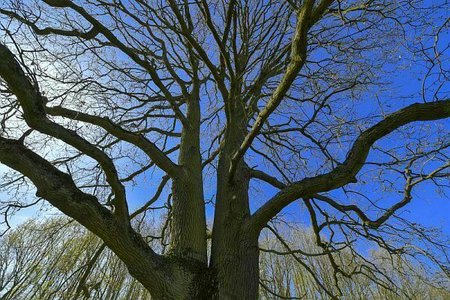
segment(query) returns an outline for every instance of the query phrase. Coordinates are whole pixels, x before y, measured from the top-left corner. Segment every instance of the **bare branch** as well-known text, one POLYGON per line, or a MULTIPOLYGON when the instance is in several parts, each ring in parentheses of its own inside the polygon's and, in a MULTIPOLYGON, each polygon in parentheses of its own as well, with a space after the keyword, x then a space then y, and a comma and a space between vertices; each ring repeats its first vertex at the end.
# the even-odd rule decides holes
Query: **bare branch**
POLYGON ((286 187, 256 211, 248 223, 250 230, 258 230, 265 226, 265 224, 286 206, 297 199, 311 196, 315 194, 328 191, 356 181, 355 177, 363 166, 372 145, 378 140, 404 125, 418 121, 428 121, 442 119, 450 117, 450 100, 444 100, 431 103, 416 103, 400 110, 388 116, 377 124, 363 132, 354 143, 349 152, 345 161, 328 173, 311 178, 307 178, 291 184, 286 187))

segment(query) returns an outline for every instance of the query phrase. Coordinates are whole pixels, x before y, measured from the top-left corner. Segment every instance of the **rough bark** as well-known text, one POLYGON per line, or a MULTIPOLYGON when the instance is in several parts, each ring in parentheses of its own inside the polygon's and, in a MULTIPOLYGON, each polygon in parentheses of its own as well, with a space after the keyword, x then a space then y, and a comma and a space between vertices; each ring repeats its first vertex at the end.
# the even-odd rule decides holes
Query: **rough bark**
POLYGON ((230 111, 234 117, 229 124, 225 136, 225 146, 219 158, 217 178, 217 196, 212 239, 211 268, 217 273, 217 293, 214 299, 257 299, 258 295, 259 261, 258 239, 259 233, 249 234, 243 226, 250 216, 249 199, 248 193, 250 177, 249 170, 244 161, 239 162, 235 174, 231 181, 229 172, 232 160, 232 156, 242 142, 246 134, 245 113, 240 106, 231 104, 230 111))
POLYGON ((188 102, 188 107, 187 118, 190 125, 183 128, 179 158, 180 172, 174 177, 172 186, 173 196, 172 222, 171 233, 172 253, 176 256, 185 259, 191 259, 196 261, 206 267, 207 260, 206 245, 206 220, 203 190, 202 167, 200 148, 200 109, 197 98, 188 102))

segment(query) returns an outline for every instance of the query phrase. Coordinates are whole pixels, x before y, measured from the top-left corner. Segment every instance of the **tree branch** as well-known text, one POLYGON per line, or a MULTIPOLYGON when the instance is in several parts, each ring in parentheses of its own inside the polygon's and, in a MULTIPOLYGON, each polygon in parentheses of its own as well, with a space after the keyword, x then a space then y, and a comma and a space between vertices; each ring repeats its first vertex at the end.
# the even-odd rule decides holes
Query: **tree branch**
POLYGON ((53 34, 67 36, 78 37, 83 39, 88 40, 95 38, 99 33, 97 29, 93 27, 93 28, 85 32, 75 29, 71 30, 67 30, 56 28, 49 27, 41 28, 38 27, 35 22, 33 22, 25 18, 14 12, 2 9, 0 9, 0 13, 15 19, 24 24, 28 26, 38 35, 49 35, 53 34))
POLYGON ((283 190, 286 186, 287 185, 280 181, 276 178, 264 172, 259 170, 251 169, 250 172, 250 176, 253 178, 259 179, 281 190, 282 188, 283 190))
POLYGON ((363 166, 367 157, 371 147, 376 141, 389 134, 400 127, 413 122, 420 121, 428 121, 442 119, 450 117, 450 100, 446 100, 429 103, 416 103, 400 110, 388 116, 383 120, 365 131, 357 138, 349 152, 345 161, 328 173, 314 177, 305 179, 292 183, 284 188, 256 211, 247 223, 249 230, 258 232, 277 214, 286 206, 297 199, 311 196, 315 194, 332 190, 356 181, 355 177, 363 166))
POLYGON ((260 131, 265 122, 281 102, 305 63, 307 55, 307 50, 308 42, 307 37, 308 31, 320 18, 325 10, 333 1, 330 0, 322 1, 316 10, 313 9, 316 0, 306 0, 299 11, 297 17, 297 21, 295 33, 292 41, 291 52, 291 57, 285 73, 266 105, 258 115, 255 122, 236 153, 233 155, 229 173, 229 179, 231 182, 239 162, 245 154, 260 131))
POLYGON ((24 119, 30 127, 40 132, 59 139, 72 146, 94 159, 100 164, 106 176, 107 181, 114 192, 116 199, 116 213, 122 217, 123 221, 128 222, 128 209, 126 201, 125 189, 119 179, 117 171, 113 162, 105 153, 78 135, 77 133, 51 121, 47 118, 44 106, 45 100, 40 93, 36 83, 32 83, 16 60, 14 54, 4 45, 0 43, 0 77, 4 79, 12 93, 16 96, 19 103, 23 110, 24 119))
POLYGON ((131 274, 148 288, 158 292, 155 286, 168 285, 166 276, 170 276, 172 270, 163 257, 155 253, 142 238, 129 225, 124 223, 99 203, 97 198, 78 189, 70 176, 56 168, 52 164, 17 141, 0 137, 0 162, 30 179, 37 188, 36 195, 45 199, 63 213, 74 219, 101 238, 110 249, 114 251, 127 266, 131 274))
POLYGON ((100 117, 57 106, 55 107, 46 107, 45 110, 49 115, 60 116, 75 120, 77 120, 98 126, 104 129, 109 133, 120 139, 121 139, 138 147, 148 155, 153 160, 156 165, 172 177, 176 177, 180 170, 178 165, 176 164, 154 144, 145 137, 144 135, 125 130, 120 126, 114 123, 109 119, 105 117, 100 117))
POLYGON ((142 59, 132 48, 130 48, 121 41, 106 27, 99 21, 90 14, 82 7, 77 5, 69 0, 44 0, 45 3, 56 8, 69 8, 81 15, 81 16, 93 26, 93 30, 95 30, 102 34, 109 42, 124 53, 136 63, 142 67, 148 72, 156 86, 160 89, 166 98, 178 119, 186 126, 190 126, 184 115, 180 110, 173 96, 163 82, 155 69, 146 59, 142 59))

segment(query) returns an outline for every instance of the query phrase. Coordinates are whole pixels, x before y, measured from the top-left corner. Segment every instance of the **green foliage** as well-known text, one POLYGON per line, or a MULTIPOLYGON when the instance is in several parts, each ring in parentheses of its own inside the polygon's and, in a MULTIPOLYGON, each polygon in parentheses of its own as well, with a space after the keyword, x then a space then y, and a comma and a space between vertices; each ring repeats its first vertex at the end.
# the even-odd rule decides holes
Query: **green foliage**
POLYGON ((0 293, 2 300, 33 299, 112 299, 117 300, 124 299, 149 299, 149 294, 134 280, 129 276, 125 266, 109 251, 104 251, 98 259, 93 262, 92 259, 101 244, 98 238, 76 223, 63 218, 58 218, 39 222, 32 220, 22 225, 5 236, 0 242, 0 271, 3 276, 0 280, 0 293), (82 278, 91 262, 94 264, 85 282, 80 284, 82 278))
MULTIPOLYGON (((0 240, 0 296, 2 300, 69 299, 100 299, 104 300, 151 299, 149 293, 135 280, 130 276, 124 264, 108 249, 100 250, 102 244, 100 240, 76 223, 65 218, 55 218, 40 222, 32 220, 11 231, 0 240)), ((366 264, 361 259, 344 250, 334 253, 335 258, 348 271, 353 270, 355 275, 350 278, 341 277, 338 286, 335 285, 333 268, 326 255, 318 255, 322 250, 314 244, 314 236, 308 229, 298 228, 284 240, 293 249, 300 246, 310 255, 301 254, 294 250, 290 251, 272 235, 264 234, 260 242, 263 251, 260 258, 261 274, 260 299, 328 299, 325 289, 336 293, 338 288, 345 295, 344 299, 386 299, 395 300, 405 299, 426 300, 450 299, 450 291, 449 278, 440 272, 432 272, 423 265, 401 256, 393 256, 379 250, 368 255, 381 274, 386 274, 385 279, 360 267, 366 264), (302 263, 295 259, 301 259, 302 263)))

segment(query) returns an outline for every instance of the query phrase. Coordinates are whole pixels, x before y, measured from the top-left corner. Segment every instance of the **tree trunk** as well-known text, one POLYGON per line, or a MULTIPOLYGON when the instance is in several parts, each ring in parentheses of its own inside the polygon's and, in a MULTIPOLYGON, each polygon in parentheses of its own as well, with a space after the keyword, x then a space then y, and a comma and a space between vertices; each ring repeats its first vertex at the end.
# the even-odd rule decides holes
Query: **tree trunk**
POLYGON ((219 187, 218 197, 216 203, 216 215, 214 226, 211 259, 211 267, 217 277, 217 293, 213 299, 257 299, 258 295, 259 273, 259 262, 258 239, 258 235, 245 232, 243 225, 249 216, 249 210, 247 198, 248 184, 248 173, 242 168, 232 185, 222 180, 223 186, 219 187))
POLYGON ((232 156, 241 144, 246 133, 245 120, 245 112, 240 108, 235 108, 234 112, 235 119, 230 122, 225 135, 226 144, 219 158, 217 188, 217 193, 212 241, 211 258, 210 266, 217 276, 217 292, 212 299, 258 299, 259 265, 258 234, 246 232, 244 226, 250 215, 249 199, 248 195, 250 176, 248 168, 243 159, 238 164, 232 181, 229 180, 229 173, 232 156))
POLYGON ((223 242, 228 241, 228 246, 217 253, 212 261, 212 268, 216 273, 217 279, 217 292, 212 299, 218 299, 222 300, 229 299, 258 299, 259 275, 259 255, 257 238, 251 238, 239 237, 234 234, 230 234, 222 239, 223 242))
POLYGON ((179 163, 181 167, 180 173, 178 177, 173 179, 173 183, 172 187, 173 195, 172 221, 171 228, 171 248, 172 254, 181 259, 191 260, 203 265, 202 267, 207 267, 206 219, 203 189, 202 167, 200 149, 200 109, 198 101, 194 100, 190 100, 188 104, 187 117, 189 124, 183 127, 181 142, 180 146, 179 163))

